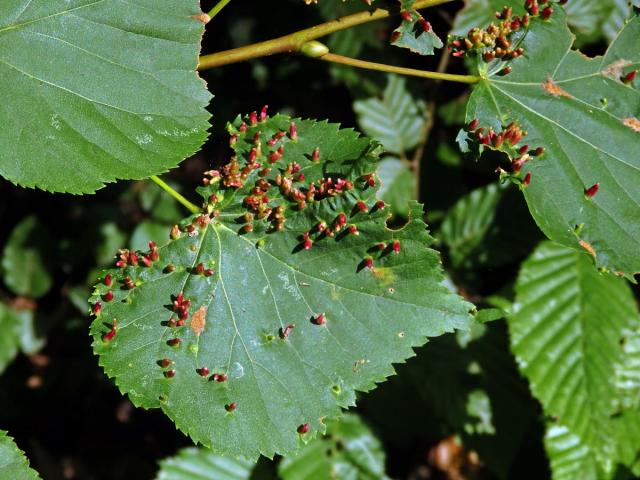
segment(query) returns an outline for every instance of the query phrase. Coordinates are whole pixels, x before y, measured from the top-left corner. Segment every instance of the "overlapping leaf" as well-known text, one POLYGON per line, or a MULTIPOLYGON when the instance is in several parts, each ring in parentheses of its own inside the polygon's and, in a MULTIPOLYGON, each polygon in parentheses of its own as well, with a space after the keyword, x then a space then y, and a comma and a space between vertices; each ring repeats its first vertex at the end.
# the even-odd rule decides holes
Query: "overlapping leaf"
POLYGON ((192 0, 171 0, 163 3, 161 9, 153 0, 142 0, 131 3, 114 0, 4 0, 0 9, 0 87, 4 94, 0 115, 3 127, 0 131, 0 175, 19 185, 61 192, 88 193, 118 179, 144 178, 167 170, 198 149, 207 137, 208 115, 204 108, 211 97, 195 72, 203 29, 198 1, 192 0))
POLYGON ((640 451, 640 409, 625 400, 630 392, 620 389, 620 366, 625 365, 624 377, 636 378, 640 372, 634 355, 624 346, 639 333, 640 318, 635 300, 626 282, 609 274, 602 274, 594 270, 588 255, 545 241, 524 264, 516 285, 516 301, 513 314, 509 319, 512 347, 522 372, 529 380, 533 393, 542 403, 549 420, 546 444, 556 479, 597 478, 611 478, 620 465, 633 466, 640 451))
POLYGON ((433 30, 431 24, 414 8, 415 0, 399 0, 401 5, 402 13, 402 21, 399 27, 394 30, 391 43, 396 46, 409 49, 411 51, 423 55, 433 55, 435 49, 443 48, 443 43, 433 30))
POLYGON ((91 302, 102 308, 91 330, 101 365, 136 405, 161 408, 189 436, 221 453, 247 456, 293 452, 301 442, 324 430, 323 419, 339 416, 341 407, 353 406, 355 390, 369 390, 393 372, 392 364, 413 355, 412 347, 424 343, 427 338, 470 325, 469 305, 444 287, 438 254, 428 247, 433 241, 421 219, 422 206, 412 203, 409 223, 398 231, 386 228, 387 206, 376 200, 377 180, 375 172, 379 147, 370 140, 332 124, 278 116, 261 120, 256 114, 247 125, 239 119, 230 128, 236 156, 222 171, 208 172, 204 213, 188 220, 180 236, 158 251, 147 253, 151 267, 143 267, 144 257, 124 253, 128 266, 112 273, 112 285, 98 284, 91 302))
POLYGON ((285 480, 311 480, 329 478, 363 480, 385 480, 389 478, 385 474, 385 456, 381 443, 357 415, 347 414, 339 420, 333 420, 327 423, 327 435, 309 442, 296 456, 285 457, 278 466, 279 477, 285 480))
POLYGON ((39 475, 29 467, 29 463, 23 452, 18 449, 12 438, 7 435, 7 432, 0 430, 0 478, 15 480, 36 480, 40 479, 39 475))
POLYGON ((502 66, 480 63, 479 68, 482 79, 475 88, 468 105, 467 119, 479 118, 481 125, 499 132, 508 124, 515 121, 529 133, 522 143, 546 147, 546 153, 527 162, 522 169, 522 174, 531 173, 531 183, 525 190, 525 196, 535 220, 548 237, 565 245, 590 251, 598 265, 630 277, 640 271, 640 251, 637 247, 640 235, 640 158, 637 153, 640 142, 640 82, 626 84, 621 81, 625 75, 640 65, 640 19, 636 17, 625 26, 604 56, 590 59, 570 49, 573 38, 566 26, 566 13, 558 6, 550 20, 533 19, 531 28, 522 42, 525 54, 509 63, 514 71, 506 76, 499 76, 502 66), (584 193, 598 182, 600 189, 591 199, 584 193))

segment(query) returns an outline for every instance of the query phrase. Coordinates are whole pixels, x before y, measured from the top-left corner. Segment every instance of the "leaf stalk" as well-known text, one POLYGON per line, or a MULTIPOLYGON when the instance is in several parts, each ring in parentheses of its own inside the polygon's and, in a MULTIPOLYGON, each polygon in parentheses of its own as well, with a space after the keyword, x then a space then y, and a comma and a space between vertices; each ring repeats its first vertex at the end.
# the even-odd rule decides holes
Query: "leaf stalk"
POLYGON ((171 187, 165 182, 157 176, 153 175, 154 176, 148 177, 161 188, 193 214, 200 213, 201 209, 197 206, 189 201, 183 196, 178 192, 171 187))

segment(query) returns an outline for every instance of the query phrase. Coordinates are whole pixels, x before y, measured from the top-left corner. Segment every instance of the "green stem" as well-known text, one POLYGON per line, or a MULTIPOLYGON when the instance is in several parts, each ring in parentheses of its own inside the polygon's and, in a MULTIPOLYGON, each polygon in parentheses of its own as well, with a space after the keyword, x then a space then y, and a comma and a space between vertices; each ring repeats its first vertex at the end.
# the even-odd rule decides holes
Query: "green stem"
POLYGON ((219 0, 217 4, 208 12, 208 14, 211 19, 217 15, 231 0, 219 0))
POLYGON ((482 79, 477 76, 449 74, 445 73, 421 70, 394 66, 355 59, 330 53, 328 53, 317 58, 322 60, 356 67, 366 69, 417 77, 463 83, 468 84, 473 84, 478 82, 482 79))
POLYGON ((178 192, 171 187, 156 175, 148 177, 161 188, 164 190, 177 201, 185 207, 192 213, 200 213, 201 209, 194 204, 189 201, 183 196, 178 192))
MULTIPOLYGON (((297 52, 304 43, 326 36, 335 32, 350 28, 366 23, 386 18, 398 14, 399 10, 392 11, 379 8, 372 11, 363 11, 305 29, 277 38, 229 50, 201 56, 198 69, 204 70, 220 66, 279 53, 286 53, 297 52)), ((417 0, 414 5, 414 9, 422 9, 450 2, 455 0, 417 0)))

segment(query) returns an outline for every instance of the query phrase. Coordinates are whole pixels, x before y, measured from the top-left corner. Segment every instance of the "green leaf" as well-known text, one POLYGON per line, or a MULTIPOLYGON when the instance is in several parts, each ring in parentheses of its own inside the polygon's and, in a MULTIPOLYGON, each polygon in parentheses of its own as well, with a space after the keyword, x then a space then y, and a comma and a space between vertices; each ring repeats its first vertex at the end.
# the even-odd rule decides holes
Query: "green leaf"
POLYGON ((29 467, 29 462, 22 451, 18 449, 12 438, 7 435, 7 432, 0 430, 0 478, 15 480, 36 480, 40 479, 39 475, 29 467))
POLYGON ((377 171, 381 184, 378 194, 380 198, 390 205, 392 212, 396 215, 407 216, 409 213, 409 202, 416 197, 416 182, 415 177, 406 165, 399 159, 391 157, 386 157, 381 160, 377 171))
POLYGON ((526 54, 510 62, 513 72, 506 76, 498 75, 504 65, 485 64, 480 60, 480 73, 484 78, 475 88, 468 104, 467 119, 479 118, 481 127, 492 127, 498 133, 508 124, 515 121, 529 134, 517 145, 544 146, 547 152, 526 162, 520 175, 531 174, 531 184, 523 190, 531 212, 540 227, 549 238, 564 245, 589 251, 595 259, 597 266, 624 273, 629 278, 640 271, 640 251, 637 247, 640 230, 640 159, 637 153, 637 146, 640 139, 640 121, 637 117, 640 106, 639 81, 632 86, 621 83, 621 76, 640 65, 640 48, 632 48, 640 36, 640 18, 636 17, 628 23, 604 56, 592 59, 570 49, 573 39, 566 25, 566 15, 561 7, 556 7, 550 21, 534 18, 529 32, 521 42, 526 54), (584 192, 598 182, 600 187, 598 194, 589 199, 584 192))
POLYGON ((426 109, 424 103, 413 98, 406 86, 406 79, 395 75, 389 75, 387 85, 381 99, 371 98, 354 102, 354 110, 358 116, 358 123, 361 129, 368 135, 382 143, 387 152, 405 156, 421 142, 421 135, 426 123, 426 109))
POLYGON ((340 416, 341 408, 353 405, 356 390, 367 391, 394 372, 392 365, 413 355, 412 347, 423 344, 427 338, 471 325, 470 305, 446 289, 437 252, 428 247, 433 242, 422 220, 422 206, 412 202, 409 222, 400 231, 386 228, 387 211, 376 203, 375 172, 380 148, 371 140, 327 122, 294 119, 295 133, 290 133, 291 118, 279 115, 246 127, 239 118, 229 128, 235 139, 235 161, 212 175, 210 185, 200 190, 207 202, 205 213, 186 220, 183 234, 158 251, 159 259, 150 268, 130 266, 113 273, 113 302, 99 299, 111 289, 102 283, 98 284, 91 302, 102 301, 102 311, 91 327, 95 349, 105 370, 136 405, 162 409, 188 436, 219 453, 251 457, 294 452, 302 441, 324 429, 322 419, 340 416), (173 327, 177 320, 171 309, 181 314, 188 307, 186 325, 173 327), (180 291, 191 303, 186 307, 171 307, 180 291), (315 190, 304 204, 292 198, 310 190, 313 181, 315 190), (254 139, 260 131, 260 157, 250 160, 257 152, 254 139), (165 371, 156 364, 165 357, 173 362, 165 371), (268 203, 254 190, 262 185, 267 190, 268 203), (110 342, 108 335, 115 317, 119 326, 110 342), (300 436, 295 430, 307 422, 310 432, 300 436), (225 383, 209 380, 214 375, 228 375, 225 383), (170 347, 166 342, 180 337, 180 346, 170 347), (210 375, 200 376, 195 370, 206 366, 210 375), (305 232, 309 232, 310 249, 305 251, 305 232), (286 131, 273 147, 267 142, 286 131), (343 214, 346 224, 340 231, 336 227, 343 214), (131 277, 132 290, 124 286, 125 277, 131 277), (271 157, 282 146, 282 159, 271 157), (229 413, 224 408, 235 402, 237 408, 229 413), (317 232, 321 221, 327 222, 323 233, 317 232), (393 253, 393 243, 398 241, 400 254, 393 253), (317 146, 320 160, 312 160, 317 146), (377 246, 384 241, 387 246, 382 252, 377 246), (353 224, 360 234, 349 233, 353 224), (197 272, 212 268, 208 275, 197 272), (366 267, 368 257, 374 265, 366 267))
POLYGON ((547 443, 552 464, 557 464, 558 474, 553 478, 590 478, 561 473, 568 467, 568 459, 575 463, 570 469, 593 470, 590 464, 594 459, 598 467, 598 478, 611 478, 618 464, 632 465, 640 449, 640 410, 627 408, 623 392, 616 388, 620 365, 631 366, 627 361, 633 358, 624 347, 627 337, 640 330, 640 317, 634 297, 627 283, 622 279, 595 271, 588 256, 551 242, 544 242, 523 265, 516 286, 516 300, 509 320, 512 348, 522 372, 529 380, 532 391, 541 402, 550 421, 547 443))
POLYGON ((338 420, 331 420, 327 422, 327 434, 311 441, 303 448, 298 455, 285 457, 278 466, 278 472, 282 480, 309 480, 334 478, 339 479, 370 480, 378 480, 389 479, 385 474, 385 455, 380 442, 358 416, 353 414, 348 414, 338 420))
POLYGON ((402 13, 402 21, 399 27, 395 29, 392 35, 392 39, 391 44, 399 47, 406 48, 415 53, 422 55, 433 55, 435 49, 443 48, 443 43, 438 36, 434 33, 430 23, 424 19, 422 15, 413 7, 416 0, 399 0, 401 5, 402 13))
POLYGON ((57 192, 90 193, 117 179, 138 179, 166 171, 197 150, 206 139, 209 114, 204 110, 211 97, 195 72, 204 25, 196 17, 202 13, 196 0, 167 0, 159 9, 156 1, 144 0, 128 3, 115 0, 4 0, 0 12, 0 85, 5 97, 0 115, 3 127, 0 132, 0 174, 15 184, 57 192), (70 64, 76 73, 70 74, 70 64))
POLYGON ((568 428, 561 425, 552 425, 547 430, 545 437, 545 448, 548 454, 553 475, 553 480, 601 480, 596 460, 589 448, 582 443, 579 437, 572 433, 568 428))
POLYGON ((42 296, 48 292, 52 285, 52 279, 49 268, 51 249, 51 241, 48 233, 41 225, 37 217, 29 216, 21 221, 13 230, 6 243, 3 251, 2 264, 4 271, 4 282, 15 294, 37 298, 42 296))
POLYGON ((208 449, 191 447, 180 450, 176 456, 161 461, 157 480, 249 480, 255 463, 246 460, 219 456, 208 449))

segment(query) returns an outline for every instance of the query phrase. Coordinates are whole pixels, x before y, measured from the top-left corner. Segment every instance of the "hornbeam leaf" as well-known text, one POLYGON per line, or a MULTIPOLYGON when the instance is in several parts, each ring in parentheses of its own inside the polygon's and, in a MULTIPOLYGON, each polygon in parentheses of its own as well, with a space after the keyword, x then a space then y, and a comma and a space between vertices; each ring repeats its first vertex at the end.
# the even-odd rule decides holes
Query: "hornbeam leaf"
POLYGON ((443 48, 443 43, 433 30, 431 25, 414 7, 415 0, 399 0, 401 5, 402 13, 401 11, 402 20, 400 26, 393 31, 391 44, 396 46, 409 49, 411 51, 423 55, 433 55, 435 49, 443 48))
POLYGON ((386 480, 390 479, 385 474, 385 455, 380 442, 367 426, 356 414, 348 414, 339 420, 331 420, 327 426, 327 435, 312 441, 302 449, 298 455, 285 457, 278 465, 279 476, 284 480, 313 480, 323 478, 354 479, 363 480, 386 480))
POLYGON ((358 116, 358 124, 365 133, 381 143, 387 152, 406 157, 421 141, 421 134, 427 121, 425 104, 412 96, 406 85, 406 79, 395 75, 389 75, 386 86, 381 99, 376 97, 355 101, 353 107, 358 116))
POLYGON ((7 432, 0 430, 0 478, 4 479, 19 480, 37 480, 41 478, 34 470, 29 467, 29 463, 23 452, 17 447, 12 438, 7 435, 7 432))
POLYGON ((636 340, 640 326, 640 315, 633 295, 625 280, 612 275, 599 273, 592 267, 589 256, 546 240, 524 264, 516 284, 516 301, 513 314, 508 318, 512 347, 522 373, 528 378, 533 393, 541 402, 549 421, 546 443, 555 479, 584 478, 610 478, 619 465, 632 466, 640 450, 640 411, 636 402, 630 402, 629 397, 636 385, 628 385, 623 381, 637 379, 640 374, 635 345, 625 348, 636 340))
POLYGON ((128 2, 117 0, 3 0, 0 6, 0 87, 3 97, 0 113, 0 174, 15 184, 57 192, 90 193, 117 179, 139 179, 166 171, 197 150, 206 139, 209 114, 204 110, 211 97, 195 71, 204 27, 202 14, 197 0, 166 0, 159 9, 158 2, 151 0, 128 2))
POLYGON ((163 460, 160 464, 160 470, 157 476, 157 480, 249 480, 252 476, 254 463, 244 459, 236 459, 217 455, 209 449, 190 447, 181 450, 173 457, 163 460))
POLYGON ((413 355, 412 347, 426 343, 428 338, 471 325, 470 305, 446 289, 438 254, 429 247, 433 242, 422 220, 422 207, 414 201, 410 206, 410 219, 402 229, 392 230, 387 227, 388 207, 376 199, 378 181, 375 173, 380 147, 371 140, 327 122, 253 115, 246 125, 239 117, 229 128, 235 155, 222 170, 208 172, 201 192, 206 202, 203 213, 188 219, 167 246, 145 253, 120 252, 121 270, 111 270, 111 287, 100 281, 91 300, 102 307, 91 327, 95 350, 105 371, 138 407, 161 408, 190 437, 219 453, 248 457, 289 453, 324 429, 324 419, 338 417, 342 409, 354 405, 355 391, 368 391, 394 372, 392 365, 413 355))
POLYGON ((528 134, 518 146, 545 147, 546 152, 527 161, 522 168, 522 179, 529 173, 530 185, 523 190, 531 212, 538 224, 549 238, 564 245, 587 251, 594 257, 597 265, 629 277, 640 271, 640 251, 637 246, 640 235, 640 160, 640 79, 625 85, 622 80, 627 74, 640 66, 640 18, 635 17, 626 24, 604 56, 591 59, 571 49, 573 38, 566 25, 566 15, 560 6, 554 5, 555 12, 547 22, 535 16, 527 35, 513 38, 524 50, 525 54, 509 62, 513 72, 504 76, 504 62, 478 63, 482 79, 474 89, 467 108, 467 120, 479 119, 480 126, 500 132, 513 121, 528 134))

